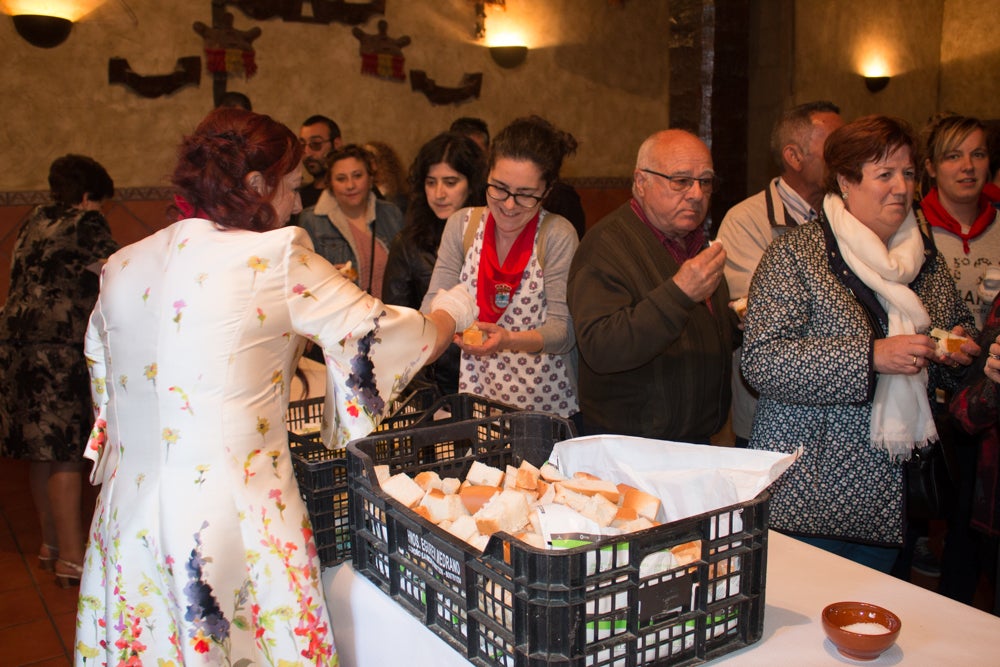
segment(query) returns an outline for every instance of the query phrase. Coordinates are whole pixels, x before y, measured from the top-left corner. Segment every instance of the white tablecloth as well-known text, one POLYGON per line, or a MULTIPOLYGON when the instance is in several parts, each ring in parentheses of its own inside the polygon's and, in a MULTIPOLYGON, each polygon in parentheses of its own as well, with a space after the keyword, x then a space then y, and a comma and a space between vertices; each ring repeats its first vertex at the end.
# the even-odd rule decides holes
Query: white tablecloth
MULTIPOLYGON (((762 638, 755 644, 717 659, 713 664, 723 665, 936 665, 1000 665, 1000 618, 983 612, 771 531, 769 535, 764 632, 762 638), (867 601, 887 608, 899 615, 903 625, 897 644, 875 661, 859 663, 840 656, 824 634, 819 615, 826 604, 843 600, 867 601)), ((395 665, 446 667, 466 667, 471 663, 347 564, 325 570, 323 578, 342 666, 347 667, 384 667, 395 665)))

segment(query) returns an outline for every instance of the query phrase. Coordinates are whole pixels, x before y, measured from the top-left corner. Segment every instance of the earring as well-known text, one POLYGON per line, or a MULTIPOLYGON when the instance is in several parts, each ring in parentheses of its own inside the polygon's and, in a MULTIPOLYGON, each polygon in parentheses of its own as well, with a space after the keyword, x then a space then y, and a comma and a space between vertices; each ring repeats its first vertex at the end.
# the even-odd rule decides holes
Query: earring
POLYGON ((844 201, 847 201, 848 197, 848 193, 845 191, 841 193, 841 196, 844 201))

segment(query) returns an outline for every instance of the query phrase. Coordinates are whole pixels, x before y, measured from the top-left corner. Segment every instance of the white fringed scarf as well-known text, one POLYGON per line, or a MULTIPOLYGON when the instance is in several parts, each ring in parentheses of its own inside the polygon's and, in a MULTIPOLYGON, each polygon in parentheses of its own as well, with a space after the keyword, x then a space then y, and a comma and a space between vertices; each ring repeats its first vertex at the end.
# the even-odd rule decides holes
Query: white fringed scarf
MULTIPOLYGON (((886 246, 875 233, 847 211, 843 201, 837 195, 827 194, 824 201, 824 209, 845 261, 863 283, 873 290, 888 314, 888 336, 912 334, 929 328, 930 319, 920 299, 907 285, 917 276, 924 260, 924 245, 912 209, 886 246)), ((893 460, 908 459, 912 450, 937 439, 937 433, 927 395, 927 373, 926 369, 915 375, 879 374, 871 412, 870 435, 873 445, 885 449, 893 460)))

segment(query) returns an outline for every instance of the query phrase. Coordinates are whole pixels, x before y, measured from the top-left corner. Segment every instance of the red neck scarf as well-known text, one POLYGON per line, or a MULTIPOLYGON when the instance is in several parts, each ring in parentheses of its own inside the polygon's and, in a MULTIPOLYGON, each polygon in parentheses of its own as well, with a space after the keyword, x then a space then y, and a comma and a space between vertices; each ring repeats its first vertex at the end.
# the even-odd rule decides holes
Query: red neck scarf
POLYGON ((532 254, 539 217, 537 213, 521 231, 515 240, 502 265, 497 257, 495 222, 493 215, 489 213, 486 222, 478 272, 477 299, 480 321, 496 323, 505 310, 520 285, 524 271, 532 254))
POLYGON ((704 249, 706 241, 704 228, 700 227, 694 230, 680 240, 672 239, 654 226, 650 221, 637 201, 633 198, 630 203, 633 211, 640 219, 653 233, 660 242, 669 252, 678 265, 683 264, 686 260, 694 257, 704 249))
POLYGON ((190 218, 203 218, 207 219, 207 213, 200 209, 197 209, 184 198, 180 195, 174 195, 174 202, 181 215, 179 219, 190 218))
POLYGON ((992 206, 993 202, 1000 201, 1000 188, 991 183, 987 183, 984 187, 979 199, 979 214, 967 233, 962 231, 962 226, 951 214, 946 211, 939 198, 937 187, 932 188, 920 201, 920 206, 928 221, 931 225, 948 231, 962 239, 965 255, 970 253, 970 242, 985 231, 994 220, 998 211, 992 206))

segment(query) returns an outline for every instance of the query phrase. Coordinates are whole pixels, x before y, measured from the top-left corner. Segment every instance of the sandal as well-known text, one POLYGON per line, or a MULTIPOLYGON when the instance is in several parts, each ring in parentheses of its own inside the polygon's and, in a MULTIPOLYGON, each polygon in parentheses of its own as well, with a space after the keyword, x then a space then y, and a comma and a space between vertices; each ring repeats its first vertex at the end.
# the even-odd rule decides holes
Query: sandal
POLYGON ((55 575, 57 585, 61 588, 65 589, 76 586, 79 586, 83 572, 83 566, 61 559, 57 559, 55 575), (57 571, 60 567, 65 568, 66 572, 57 571))
POLYGON ((55 564, 58 559, 59 551, 57 547, 43 543, 38 557, 40 569, 51 572, 55 570, 55 564))

